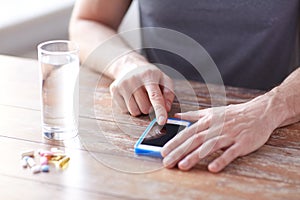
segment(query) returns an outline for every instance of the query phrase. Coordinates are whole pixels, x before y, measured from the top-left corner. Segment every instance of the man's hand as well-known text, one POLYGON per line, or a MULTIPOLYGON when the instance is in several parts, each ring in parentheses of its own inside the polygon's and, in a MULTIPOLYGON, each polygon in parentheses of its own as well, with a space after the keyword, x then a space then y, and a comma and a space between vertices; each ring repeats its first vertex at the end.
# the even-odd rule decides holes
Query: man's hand
POLYGON ((117 74, 117 77, 110 87, 111 94, 113 99, 119 106, 123 112, 129 111, 130 115, 137 116, 141 114, 148 114, 154 110, 158 123, 161 125, 165 123, 167 119, 167 112, 171 111, 171 106, 174 98, 173 83, 171 79, 155 66, 149 63, 141 57, 134 54, 118 60, 114 65, 122 65, 125 70, 117 74))
POLYGON ((258 149, 267 141, 274 129, 278 127, 284 118, 281 113, 279 107, 276 107, 272 99, 269 95, 263 95, 249 102, 235 105, 230 105, 225 107, 217 108, 220 112, 214 112, 213 108, 177 114, 174 116, 185 120, 198 121, 190 127, 182 131, 164 146, 161 153, 164 158, 163 163, 167 168, 171 168, 177 165, 182 170, 189 170, 202 159, 219 150, 224 150, 222 154, 208 165, 209 172, 218 172, 225 168, 230 163, 238 157, 246 155, 258 149))

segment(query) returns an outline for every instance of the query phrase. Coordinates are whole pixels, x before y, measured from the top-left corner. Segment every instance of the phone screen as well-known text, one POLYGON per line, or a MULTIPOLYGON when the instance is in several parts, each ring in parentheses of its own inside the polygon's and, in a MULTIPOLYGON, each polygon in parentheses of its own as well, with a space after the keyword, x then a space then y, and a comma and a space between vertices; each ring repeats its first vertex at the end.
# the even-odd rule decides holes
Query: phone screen
POLYGON ((149 132, 145 137, 141 143, 142 144, 154 146, 162 147, 170 140, 179 132, 185 128, 186 126, 174 124, 172 124, 158 125, 156 122, 152 127, 149 132))

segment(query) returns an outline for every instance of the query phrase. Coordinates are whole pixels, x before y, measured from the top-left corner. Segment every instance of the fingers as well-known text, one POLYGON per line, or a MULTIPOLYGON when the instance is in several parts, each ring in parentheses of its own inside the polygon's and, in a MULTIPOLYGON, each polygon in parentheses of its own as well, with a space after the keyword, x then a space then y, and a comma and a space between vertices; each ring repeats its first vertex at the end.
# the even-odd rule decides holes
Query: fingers
MULTIPOLYGON (((219 172, 222 170, 233 161, 240 156, 245 154, 240 153, 243 152, 240 144, 235 142, 232 138, 222 135, 223 136, 218 136, 211 139, 204 143, 194 150, 189 152, 190 151, 186 149, 184 153, 183 148, 175 151, 170 154, 171 158, 167 157, 167 159, 164 163, 165 167, 170 168, 174 167, 178 162, 178 168, 185 171, 189 170, 193 167, 202 159, 210 155, 219 150, 227 148, 221 156, 217 158, 208 165, 208 170, 215 173, 219 172)), ((194 144, 190 143, 191 147, 190 150, 193 149, 194 144)), ((201 138, 199 141, 201 142, 201 138)))
POLYGON ((164 166, 168 168, 171 168, 175 166, 180 160, 190 153, 196 148, 203 143, 205 137, 205 133, 199 133, 194 135, 176 148, 167 155, 163 161, 164 166))
POLYGON ((118 106, 118 107, 121 111, 123 113, 127 112, 128 110, 126 106, 125 102, 122 96, 117 92, 116 87, 114 83, 113 82, 110 86, 110 92, 112 96, 113 103, 118 106))
POLYGON ((229 138, 224 136, 219 136, 221 137, 216 137, 206 142, 194 151, 179 162, 178 165, 179 169, 184 170, 184 171, 189 170, 194 166, 202 159, 223 148, 225 148, 233 144, 234 141, 233 140, 229 138))
POLYGON ((208 166, 209 171, 214 172, 218 172, 225 168, 226 166, 238 157, 239 157, 240 153, 240 145, 237 143, 236 143, 226 150, 221 156, 216 159, 211 163, 208 166))
POLYGON ((209 121, 207 118, 203 118, 191 126, 185 129, 179 133, 171 140, 165 144, 161 151, 161 155, 164 157, 165 157, 176 148, 187 140, 192 136, 197 133, 199 133, 205 130, 209 127, 209 121))
MULTIPOLYGON (((198 148, 199 149, 195 151, 199 153, 197 160, 199 160, 198 161, 203 158, 220 149, 228 146, 232 144, 233 140, 229 139, 228 137, 222 136, 217 136, 209 130, 204 131, 196 134, 191 137, 185 141, 172 151, 164 160, 164 164, 166 167, 171 168, 175 166, 180 160, 193 151, 198 148)), ((190 167, 194 166, 192 164, 188 166, 190 167)))
POLYGON ((209 109, 203 109, 205 110, 190 111, 183 113, 176 113, 174 116, 174 117, 179 118, 185 120, 192 121, 196 121, 203 117, 204 116, 209 112, 209 109))
POLYGON ((153 106, 153 110, 154 109, 158 124, 161 125, 165 124, 165 123, 167 119, 167 112, 165 107, 165 103, 163 95, 158 84, 150 83, 151 84, 146 84, 145 87, 149 97, 150 101, 153 106))
POLYGON ((165 106, 168 112, 171 110, 172 103, 174 99, 175 95, 174 94, 174 87, 173 82, 168 76, 164 75, 163 74, 160 84, 162 87, 162 92, 165 102, 165 106))
POLYGON ((119 93, 113 93, 112 96, 114 106, 116 105, 120 110, 122 113, 126 113, 128 112, 127 107, 123 98, 119 93))
MULTIPOLYGON (((127 110, 129 111, 131 115, 136 116, 140 115, 141 113, 148 114, 152 106, 150 105, 152 104, 157 118, 158 124, 162 125, 166 122, 167 118, 167 112, 165 106, 165 101, 159 85, 154 83, 148 84, 147 83, 144 87, 140 84, 142 86, 137 89, 129 87, 127 87, 124 85, 118 86, 117 83, 113 83, 110 88, 111 93, 114 101, 118 104, 122 111, 127 110)), ((165 92, 170 100, 170 99, 174 98, 166 89, 165 92)))
POLYGON ((147 93, 144 88, 140 87, 142 88, 140 88, 136 91, 134 93, 134 95, 133 95, 136 102, 140 111, 144 114, 148 114, 150 111, 151 107, 152 107, 148 97, 147 93))
POLYGON ((136 116, 140 115, 141 113, 141 112, 135 99, 133 95, 129 93, 124 89, 119 89, 116 82, 115 84, 115 82, 111 84, 110 89, 114 103, 115 103, 118 105, 122 112, 126 112, 128 110, 131 115, 136 116))
POLYGON ((113 96, 117 98, 116 102, 121 105, 122 109, 124 109, 124 105, 126 105, 128 111, 134 116, 138 115, 142 113, 147 114, 150 112, 151 104, 157 119, 158 124, 163 125, 166 121, 168 116, 167 112, 171 110, 171 106, 174 99, 173 86, 172 80, 154 65, 148 63, 143 60, 139 65, 141 67, 137 67, 125 74, 125 73, 121 76, 115 80, 112 88, 118 93, 113 96))

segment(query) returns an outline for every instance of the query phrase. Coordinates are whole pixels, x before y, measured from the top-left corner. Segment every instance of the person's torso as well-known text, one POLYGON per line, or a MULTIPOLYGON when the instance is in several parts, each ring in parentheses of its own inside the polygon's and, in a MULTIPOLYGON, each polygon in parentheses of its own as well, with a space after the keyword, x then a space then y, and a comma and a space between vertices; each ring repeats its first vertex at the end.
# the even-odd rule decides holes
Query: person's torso
MULTIPOLYGON (((202 45, 210 55, 216 64, 226 85, 262 89, 269 89, 279 84, 296 66, 295 59, 300 56, 295 54, 295 49, 297 45, 299 14, 299 0, 293 0, 206 0, 139 0, 141 24, 141 27, 160 27, 175 30, 185 34, 192 38, 202 45)), ((181 73, 188 79, 195 80, 202 80, 200 75, 191 68, 193 68, 188 62, 171 52, 154 49, 148 49, 144 51, 150 62, 160 63, 173 67, 181 73)), ((159 35, 149 38, 143 38, 144 43, 152 43, 159 35)), ((196 57, 198 52, 189 52, 196 57)))

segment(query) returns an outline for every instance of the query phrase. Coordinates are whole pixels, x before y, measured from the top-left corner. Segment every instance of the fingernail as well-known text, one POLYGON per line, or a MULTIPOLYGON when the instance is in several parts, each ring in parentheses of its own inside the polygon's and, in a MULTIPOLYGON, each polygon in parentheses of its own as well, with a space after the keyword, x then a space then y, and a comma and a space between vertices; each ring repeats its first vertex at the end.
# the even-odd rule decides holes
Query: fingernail
POLYGON ((170 150, 162 148, 164 149, 161 150, 161 154, 163 158, 167 157, 169 155, 170 151, 170 150))
POLYGON ((213 164, 209 164, 208 169, 209 167, 209 171, 216 172, 218 169, 218 167, 216 163, 211 163, 213 164))
POLYGON ((166 157, 165 150, 162 149, 160 153, 161 153, 161 155, 163 158, 166 157))
POLYGON ((167 166, 171 164, 171 159, 168 157, 167 157, 163 159, 163 162, 164 166, 167 166))
POLYGON ((158 118, 158 124, 163 125, 165 122, 165 117, 161 116, 158 118))
POLYGON ((182 114, 180 113, 175 113, 174 116, 180 116, 182 114))
POLYGON ((180 167, 185 168, 187 168, 189 164, 190 163, 186 160, 184 160, 179 163, 180 167))

